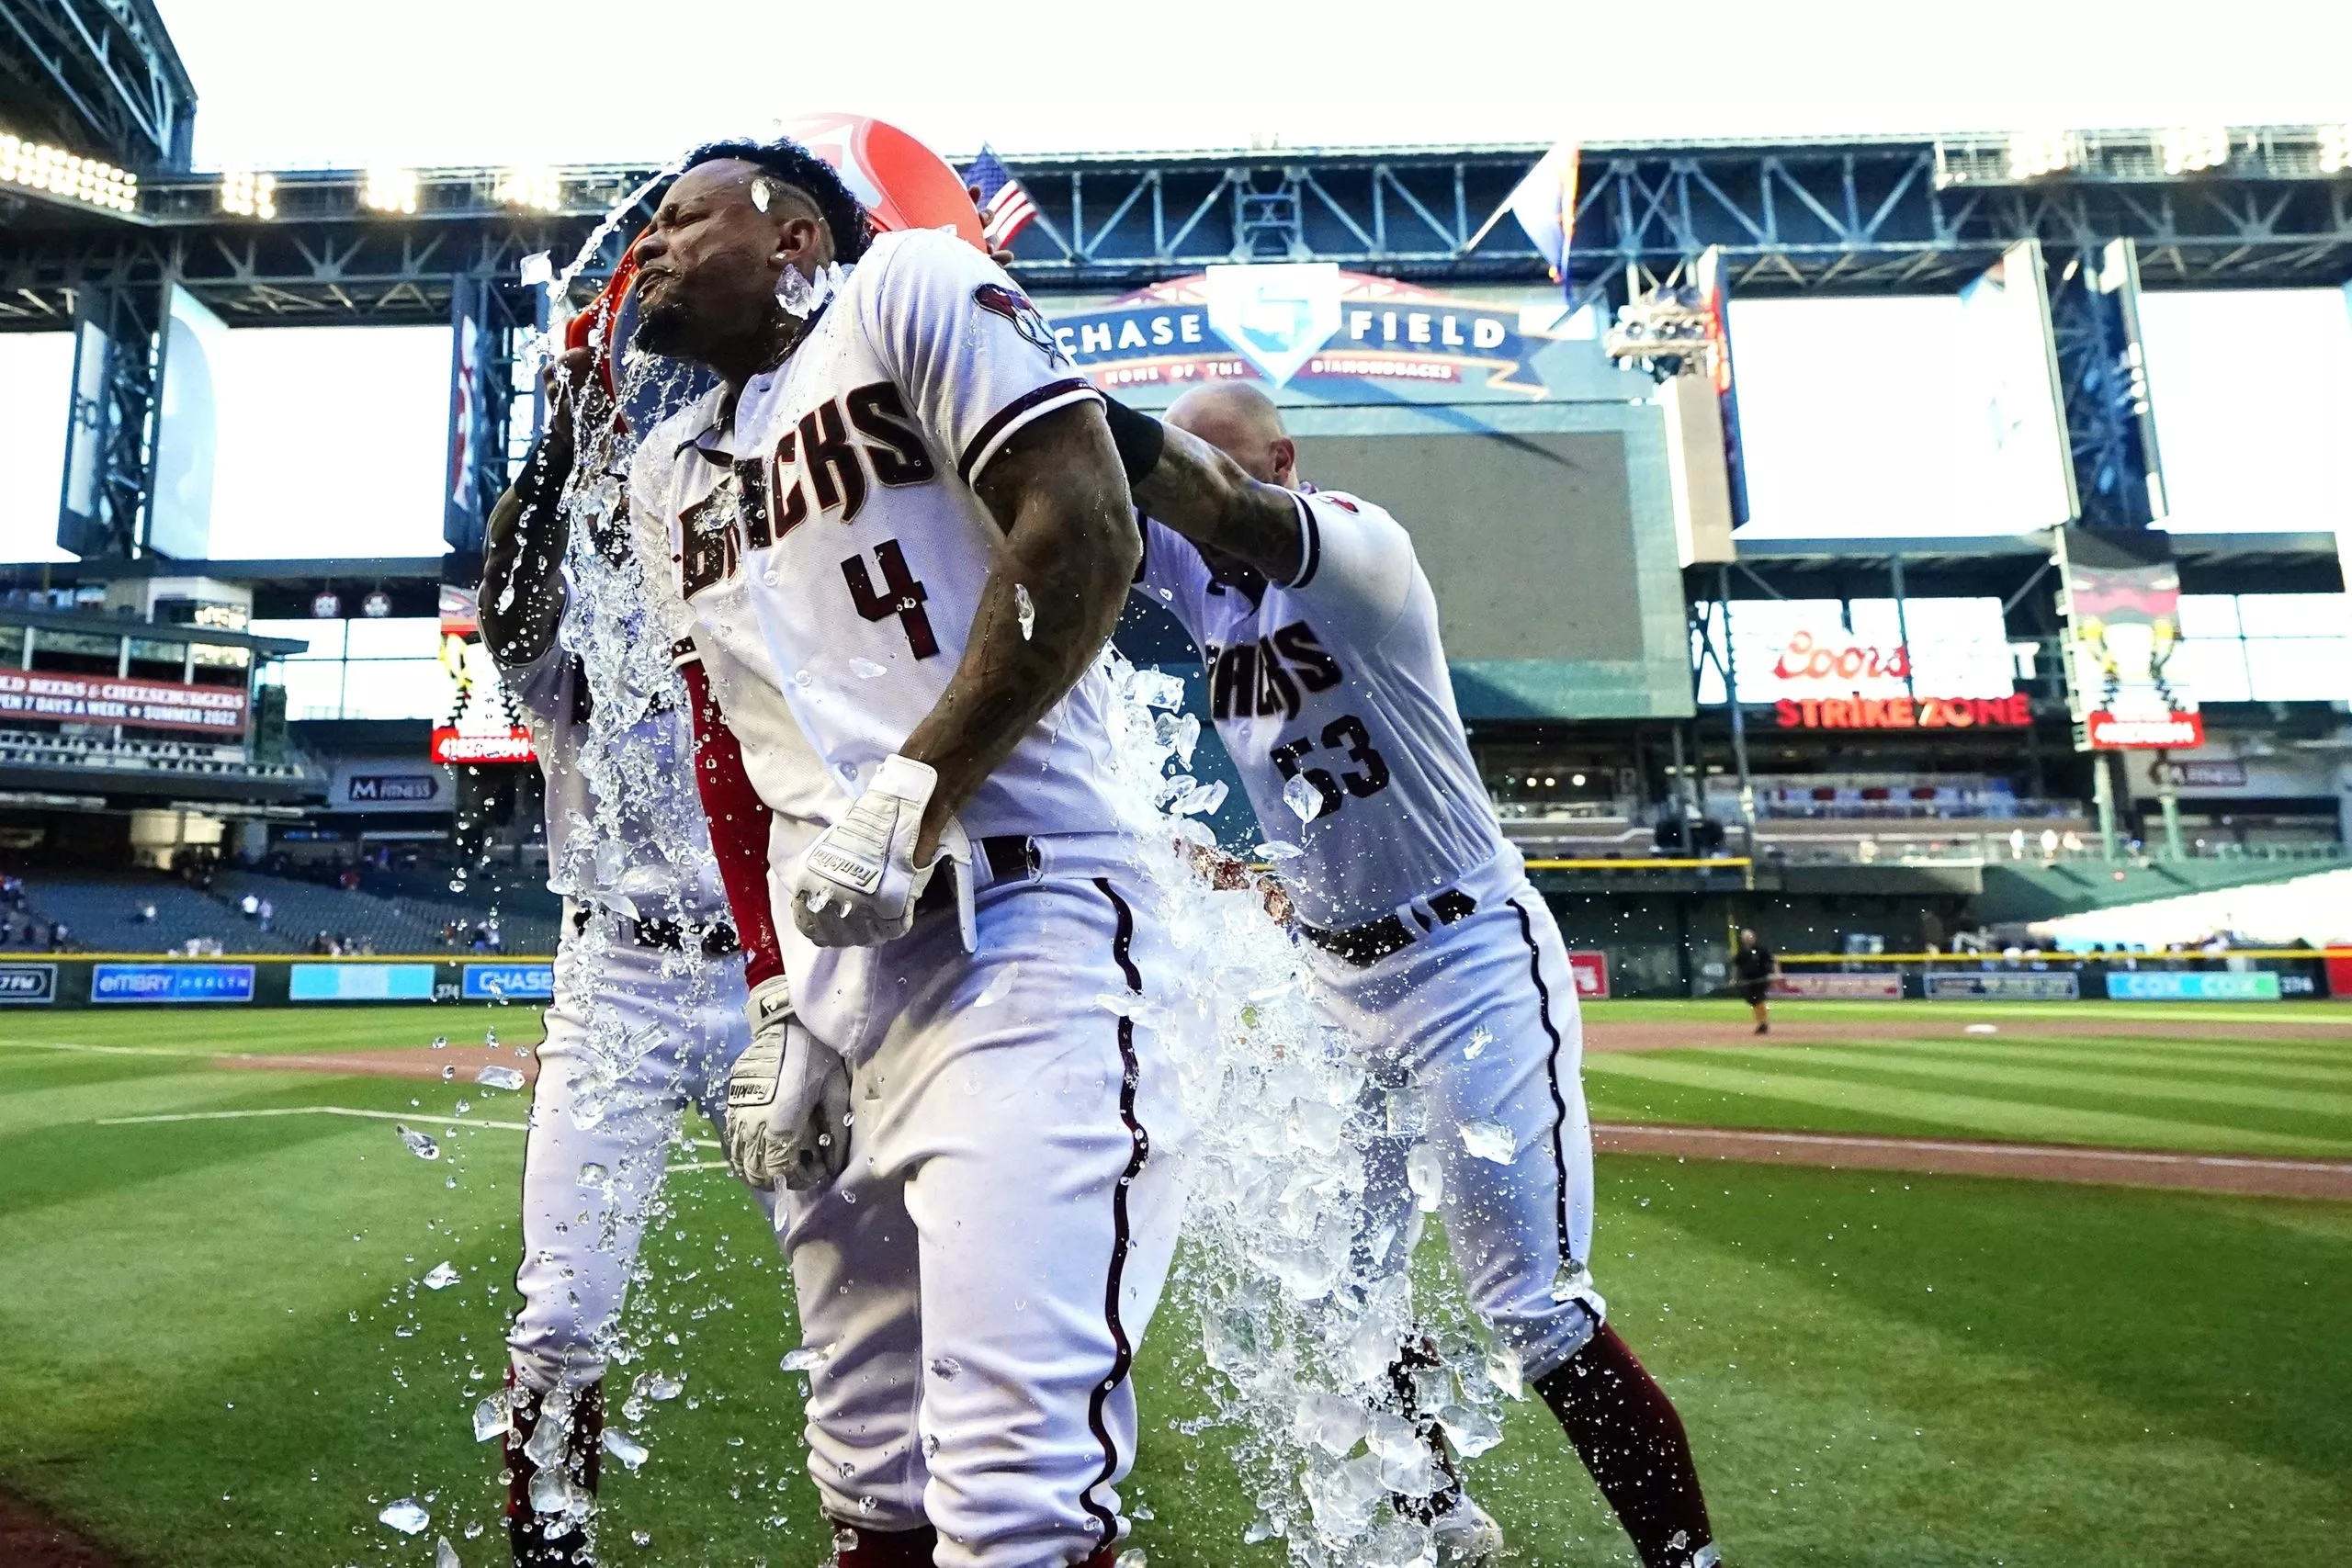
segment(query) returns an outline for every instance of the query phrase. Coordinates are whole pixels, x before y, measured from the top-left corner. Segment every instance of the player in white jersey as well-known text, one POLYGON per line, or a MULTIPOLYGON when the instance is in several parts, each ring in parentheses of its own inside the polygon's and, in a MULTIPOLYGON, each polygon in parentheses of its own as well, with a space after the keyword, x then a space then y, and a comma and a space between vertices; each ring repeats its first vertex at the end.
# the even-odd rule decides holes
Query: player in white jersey
POLYGON ((810 1373, 810 1469, 851 1568, 935 1562, 949 1568, 1108 1567, 1126 1529, 1115 1488, 1135 1453, 1134 1352, 1163 1285, 1182 1203, 1169 1156, 1182 1126, 1174 1084, 1141 1005, 1160 942, 1134 865, 1139 843, 1106 780, 1108 687, 1098 662, 1136 561, 1129 501, 1094 390, 1069 367, 1034 307, 983 254, 945 234, 911 231, 866 241, 862 216, 830 170, 793 145, 729 143, 697 152, 638 244, 639 345, 714 369, 724 388, 650 434, 632 468, 629 507, 690 611, 702 669, 759 799, 783 812, 795 789, 783 753, 804 736, 851 804, 805 852, 779 838, 760 859, 780 906, 784 974, 752 987, 760 1028, 797 1013, 781 1055, 744 1073, 730 1152, 798 1123, 817 1046, 839 1053, 852 1076, 842 1173, 779 1204, 809 1345, 825 1354, 810 1373))
MULTIPOLYGON (((1139 591, 1170 609, 1198 642, 1208 671, 1211 712, 1268 837, 1293 840, 1303 853, 1278 867, 1329 1016, 1378 1053, 1390 1082, 1410 1082, 1429 1097, 1431 1141, 1442 1156, 1444 1227, 1475 1305, 1521 1359, 1635 1542, 1646 1568, 1705 1568, 1717 1560, 1688 1441, 1672 1405, 1604 1318, 1589 1271, 1593 1166, 1580 1078, 1580 1023, 1573 979, 1556 924, 1498 825, 1470 756, 1448 675, 1434 596, 1403 525, 1363 498, 1304 488, 1275 405, 1246 382, 1184 393, 1164 424, 1115 405, 1111 415, 1139 507, 1149 515, 1139 591)), ((1410 1214, 1402 1146, 1374 1168, 1367 1236, 1410 1214)), ((1478 1515, 1479 1528, 1440 1531, 1467 1559, 1500 1541, 1478 1515)))
POLYGON ((535 1568, 586 1562, 604 1415, 603 1383, 639 1242, 686 1105, 723 1123, 729 1071, 749 1043, 741 959, 694 790, 690 732, 683 706, 643 690, 592 691, 581 654, 559 637, 567 615, 614 617, 627 602, 642 600, 623 535, 601 586, 573 583, 564 564, 568 526, 556 502, 571 465, 573 419, 563 406, 515 487, 494 508, 487 531, 481 608, 485 644, 525 714, 545 778, 549 886, 566 898, 552 1004, 546 1012, 522 1180, 523 1258, 515 1282, 525 1301, 510 1329, 512 1427, 504 1449, 513 1561, 535 1568), (591 724, 595 701, 612 707, 612 724, 591 724), (604 812, 597 797, 627 793, 604 812))

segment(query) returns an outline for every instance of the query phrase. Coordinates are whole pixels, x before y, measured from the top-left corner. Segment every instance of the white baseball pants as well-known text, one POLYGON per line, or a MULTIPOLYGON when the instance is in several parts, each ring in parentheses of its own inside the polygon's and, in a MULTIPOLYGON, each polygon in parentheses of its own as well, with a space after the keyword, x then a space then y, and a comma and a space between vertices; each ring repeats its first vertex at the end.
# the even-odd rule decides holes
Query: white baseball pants
POLYGON ((1424 1130, 1377 1139, 1368 1162, 1366 1236, 1408 1235, 1415 1200, 1408 1185, 1407 1162, 1412 1145, 1425 1139, 1441 1156, 1442 1177, 1440 1213, 1472 1303, 1498 1336, 1519 1351, 1529 1378, 1548 1374, 1584 1345, 1606 1310, 1587 1279, 1566 1301, 1553 1299, 1564 1265, 1589 1263, 1593 1226, 1592 1142, 1580 1077, 1581 1020, 1574 981, 1556 921, 1511 859, 1509 874, 1464 880, 1477 908, 1453 927, 1440 926, 1395 953, 1361 969, 1303 943, 1330 1019, 1372 1050, 1374 1082, 1417 1089, 1428 1107, 1424 1130))
POLYGON ((750 1042, 739 959, 700 961, 693 976, 672 974, 679 955, 637 946, 623 931, 605 942, 576 939, 567 920, 555 967, 555 998, 547 1011, 526 1151, 522 1195, 523 1258, 515 1281, 525 1300, 507 1337, 518 1382, 536 1389, 583 1385, 602 1378, 649 1207, 656 1197, 684 1106, 696 1105, 716 1125, 724 1120, 729 1070, 750 1042), (591 1006, 615 1014, 591 1043, 591 1006))
POLYGON ((1186 1130, 1170 1069, 1138 1004, 1150 994, 1160 939, 1118 836, 1071 835, 1034 840, 1040 862, 1033 876, 993 881, 984 863, 976 871, 978 952, 965 952, 954 911, 939 908, 875 953, 874 1005, 889 1010, 878 1046, 854 1067, 848 1168, 829 1189, 784 1196, 777 1212, 797 1285, 805 1342, 828 1353, 812 1373, 807 1427, 811 1472, 830 1515, 870 1529, 937 1529, 941 1568, 1046 1568, 1080 1562, 1126 1532, 1117 1486, 1133 1463, 1137 1432, 1131 1363, 1164 1285, 1183 1203, 1174 1156, 1186 1130))

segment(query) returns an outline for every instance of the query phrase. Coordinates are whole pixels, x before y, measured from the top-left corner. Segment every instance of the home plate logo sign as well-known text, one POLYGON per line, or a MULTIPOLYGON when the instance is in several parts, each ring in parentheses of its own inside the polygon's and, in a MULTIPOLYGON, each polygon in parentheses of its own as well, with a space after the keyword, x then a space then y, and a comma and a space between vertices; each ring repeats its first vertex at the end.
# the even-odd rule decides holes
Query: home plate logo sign
POLYGON ((1341 327, 1341 276, 1336 264, 1236 265, 1209 268, 1202 285, 1209 324, 1275 386, 1286 384, 1341 327))

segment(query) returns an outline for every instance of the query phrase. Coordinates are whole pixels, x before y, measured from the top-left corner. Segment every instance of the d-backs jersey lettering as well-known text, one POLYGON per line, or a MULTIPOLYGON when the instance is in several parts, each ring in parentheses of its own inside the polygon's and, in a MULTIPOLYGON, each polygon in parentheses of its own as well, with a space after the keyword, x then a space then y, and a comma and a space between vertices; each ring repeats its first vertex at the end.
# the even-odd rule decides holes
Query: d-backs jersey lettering
MULTIPOLYGON (((753 677, 726 682, 719 693, 754 785, 773 803, 791 787, 780 728, 797 725, 850 798, 933 706, 958 664, 1001 531, 969 483, 1012 434, 1040 415, 1100 397, 1059 351, 1044 319, 996 265, 953 236, 919 230, 879 235, 784 364, 750 382, 730 410, 723 387, 651 430, 632 464, 630 504, 653 570, 667 570, 692 616, 696 646, 753 677)), ((1096 669, 1043 719, 958 815, 970 834, 1046 834, 1113 829, 1125 819, 1106 784, 1108 680, 1096 669)))
POLYGON ((1506 847, 1470 756, 1448 676, 1434 598, 1405 529, 1382 509, 1350 494, 1326 491, 1298 496, 1306 560, 1293 583, 1265 584, 1259 594, 1218 580, 1192 544, 1157 522, 1147 522, 1141 592, 1169 608, 1202 649, 1212 714, 1267 835, 1296 840, 1304 855, 1280 867, 1305 920, 1326 929, 1351 926, 1444 889, 1506 847), (1314 808, 1303 826, 1285 792, 1314 808))

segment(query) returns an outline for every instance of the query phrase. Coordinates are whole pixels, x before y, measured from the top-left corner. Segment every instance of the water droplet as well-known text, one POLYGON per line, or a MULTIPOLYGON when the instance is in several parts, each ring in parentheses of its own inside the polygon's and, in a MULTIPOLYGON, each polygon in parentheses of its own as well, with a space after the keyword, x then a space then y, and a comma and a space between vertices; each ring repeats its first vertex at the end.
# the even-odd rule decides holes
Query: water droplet
POLYGON ((930 1360, 929 1369, 932 1374, 944 1381, 953 1381, 962 1371, 961 1362, 952 1357, 940 1357, 930 1360))
POLYGON ((497 1089, 514 1090, 524 1088, 526 1081, 524 1075, 515 1069, 501 1066, 487 1066, 479 1070, 474 1081, 481 1085, 497 1089))
POLYGON ((850 667, 854 674, 864 680, 878 679, 889 673, 888 668, 872 660, 861 657, 851 659, 850 667))
POLYGON ((396 1122, 394 1129, 405 1146, 419 1158, 430 1161, 440 1158, 440 1147, 430 1136, 396 1122))
POLYGON ((1032 639, 1035 621, 1035 612, 1034 604, 1025 585, 1015 583, 1016 608, 1021 635, 1024 641, 1032 639))
POLYGON ((791 678, 796 685, 804 691, 811 690, 815 683, 815 676, 805 668, 795 671, 791 678))
POLYGON ((459 1273, 449 1261, 445 1260, 437 1265, 424 1277, 422 1282, 429 1289, 437 1291, 445 1289, 460 1279, 459 1273))
POLYGON ((1020 969, 1019 963, 1006 965, 994 976, 971 1005, 975 1008, 993 1007, 1008 994, 1020 969))
POLYGON ((436 1050, 446 1050, 448 1045, 448 1038, 445 1035, 435 1037, 431 1043, 431 1048, 436 1050))
POLYGON ((453 1081, 456 1076, 456 1068, 454 1064, 445 1064, 440 1072, 440 1077, 445 1082, 453 1081))
POLYGON ((830 1354, 830 1348, 802 1345, 786 1353, 780 1362, 781 1370, 786 1372, 810 1371, 825 1363, 830 1354))
POLYGON ((610 1183, 610 1174, 606 1167, 595 1162, 586 1162, 582 1165, 578 1172, 577 1185, 585 1188, 605 1188, 610 1183))
POLYGON ((1476 1060, 1492 1042, 1494 1038, 1492 1032, 1481 1024, 1475 1028, 1464 1046, 1464 1055, 1466 1060, 1476 1060))
POLYGON ((634 1389, 636 1393, 657 1402, 674 1400, 684 1390, 684 1374, 655 1371, 642 1374, 635 1381, 634 1389))
POLYGON ((1253 853, 1261 859, 1273 862, 1279 862, 1301 858, 1305 852, 1297 846, 1276 840, 1271 840, 1254 845, 1253 853))

